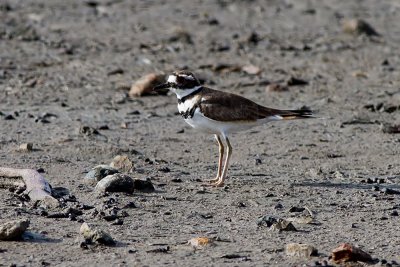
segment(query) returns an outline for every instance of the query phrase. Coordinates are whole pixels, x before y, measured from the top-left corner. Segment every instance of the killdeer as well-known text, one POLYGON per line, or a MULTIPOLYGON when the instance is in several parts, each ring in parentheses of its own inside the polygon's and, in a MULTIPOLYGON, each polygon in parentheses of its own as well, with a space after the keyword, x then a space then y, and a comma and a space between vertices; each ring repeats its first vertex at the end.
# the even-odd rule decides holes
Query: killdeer
POLYGON ((224 185, 228 167, 232 152, 232 148, 228 136, 232 133, 239 131, 244 130, 273 121, 309 118, 313 117, 312 111, 308 110, 282 110, 274 109, 262 106, 250 100, 238 95, 226 92, 216 90, 202 86, 197 78, 190 71, 177 71, 169 75, 167 82, 163 84, 156 86, 154 90, 168 89, 175 93, 178 99, 178 109, 180 114, 188 124, 197 130, 208 133, 214 134, 219 146, 219 156, 217 176, 207 182, 211 185, 219 187, 224 185), (225 147, 222 141, 225 141, 227 149, 227 155, 223 163, 225 147))

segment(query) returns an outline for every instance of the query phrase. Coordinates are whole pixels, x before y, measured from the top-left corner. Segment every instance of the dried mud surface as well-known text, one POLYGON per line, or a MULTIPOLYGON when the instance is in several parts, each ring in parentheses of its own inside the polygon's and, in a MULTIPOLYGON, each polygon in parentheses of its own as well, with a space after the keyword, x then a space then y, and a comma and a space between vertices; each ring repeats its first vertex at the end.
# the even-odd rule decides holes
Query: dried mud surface
POLYGON ((400 109, 373 111, 365 105, 400 106, 400 4, 396 1, 318 1, 256 1, 146 1, 102 0, 86 1, 5 0, 0 3, 0 164, 5 167, 44 169, 44 175, 54 187, 66 187, 79 202, 101 209, 106 203, 121 209, 132 201, 137 207, 123 209, 127 214, 122 225, 114 225, 86 210, 78 218, 107 230, 118 241, 115 247, 94 246, 89 249, 81 249, 77 240, 81 223, 64 218, 47 218, 6 189, 0 189, 0 222, 27 217, 31 220, 29 231, 39 237, 24 241, 0 242, 0 266, 7 266, 127 266, 310 266, 328 259, 330 252, 341 243, 349 242, 370 253, 374 258, 400 262, 400 220, 394 211, 400 209, 400 196, 384 189, 400 190, 400 135, 383 133, 382 124, 400 124, 400 109), (175 95, 126 98, 130 83, 150 72, 168 72, 185 68, 192 70, 209 86, 243 95, 263 105, 279 108, 296 108, 307 106, 317 111, 321 119, 273 123, 233 135, 231 139, 234 150, 226 188, 202 188, 200 180, 215 177, 218 149, 213 136, 195 132, 177 114, 175 95), (114 194, 99 196, 83 180, 85 173, 97 164, 109 164, 113 156, 126 153, 134 162, 133 178, 150 178, 157 190, 153 193, 114 194), (296 224, 297 232, 276 232, 257 226, 257 218, 266 215, 283 218, 296 216, 288 210, 292 207, 307 207, 316 214, 317 224, 296 224), (352 35, 342 32, 341 23, 346 18, 358 18, 369 22, 381 36, 352 35), (311 258, 293 258, 285 255, 285 245, 294 242, 312 244, 320 254, 311 258), (303 86, 291 86, 284 92, 265 91, 266 81, 283 83, 291 77, 301 78, 309 83, 303 86), (197 251, 185 243, 198 235, 217 238, 215 245, 197 251), (252 64, 263 69, 259 76, 223 68, 223 64, 242 66, 252 64), (19 145, 28 142, 34 143, 34 150, 28 153, 16 152, 19 145), (84 134, 79 130, 83 125, 98 129, 99 135, 84 134), (151 251, 169 246, 169 251, 151 251), (15 119, 5 120, 10 113, 15 119))

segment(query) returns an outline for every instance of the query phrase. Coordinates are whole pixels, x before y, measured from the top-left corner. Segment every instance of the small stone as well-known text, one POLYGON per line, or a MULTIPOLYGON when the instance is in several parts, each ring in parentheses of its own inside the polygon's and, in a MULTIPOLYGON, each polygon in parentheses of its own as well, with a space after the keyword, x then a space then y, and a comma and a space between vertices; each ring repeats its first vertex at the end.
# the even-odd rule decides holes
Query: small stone
POLYGON ((79 129, 79 134, 86 136, 91 136, 100 134, 97 129, 94 128, 89 126, 81 126, 79 129))
POLYGON ((266 226, 271 229, 269 230, 282 231, 297 231, 297 230, 291 222, 287 220, 279 218, 272 217, 272 216, 267 215, 260 217, 257 221, 257 225, 260 226, 266 226))
POLYGON ((277 223, 277 219, 271 216, 267 215, 260 217, 257 221, 257 225, 260 226, 265 226, 270 227, 274 224, 277 223))
POLYGON ((333 250, 331 255, 332 259, 335 263, 354 262, 358 261, 365 262, 370 262, 373 260, 372 259, 371 255, 370 255, 359 248, 347 243, 342 244, 333 250))
POLYGON ((262 72, 261 68, 258 67, 254 65, 246 65, 241 68, 243 72, 244 72, 250 75, 258 75, 262 72))
POLYGON ((207 237, 197 237, 189 240, 188 243, 189 244, 193 247, 199 249, 204 248, 204 247, 213 243, 213 240, 207 237))
POLYGON ((110 192, 124 192, 131 193, 134 191, 135 183, 133 179, 130 176, 118 173, 115 174, 111 175, 110 175, 104 178, 98 182, 95 188, 96 191, 101 193, 110 192))
POLYGON ((279 210, 284 208, 282 204, 280 203, 279 203, 275 205, 274 208, 275 210, 279 210))
POLYGON ((105 177, 116 173, 118 173, 120 172, 116 169, 107 165, 98 165, 91 169, 85 176, 85 182, 93 185, 97 184, 97 182, 101 180, 105 177))
POLYGON ((351 74, 353 77, 358 78, 368 78, 368 74, 367 73, 360 70, 355 70, 357 71, 353 71, 351 74))
POLYGON ((395 210, 391 212, 390 215, 391 216, 399 216, 399 214, 397 210, 395 210))
POLYGON ((265 92, 284 92, 289 90, 290 89, 286 86, 276 83, 272 83, 268 85, 267 85, 265 90, 267 91, 265 92))
POLYGON ((0 225, 0 240, 5 240, 3 241, 11 240, 15 240, 20 239, 22 235, 26 230, 29 226, 30 222, 28 219, 22 219, 20 220, 16 220, 4 223, 0 225))
POLYGON ((289 78, 286 82, 287 86, 299 86, 308 85, 308 82, 302 79, 297 78, 292 76, 292 77, 289 78))
POLYGON ((119 218, 117 218, 113 223, 112 221, 111 225, 123 225, 123 220, 119 218))
POLYGON ((85 239, 86 243, 96 243, 111 246, 115 245, 115 242, 111 236, 111 235, 102 230, 98 229, 93 229, 93 227, 90 227, 86 222, 81 225, 80 229, 80 233, 85 239))
POLYGON ((4 116, 4 120, 15 120, 15 118, 12 114, 8 114, 4 116))
POLYGON ((282 231, 297 231, 297 230, 292 223, 284 219, 279 219, 278 218, 277 223, 273 224, 270 229, 273 230, 281 232, 282 231))
POLYGON ((310 245, 306 244, 296 243, 290 243, 285 246, 286 255, 288 256, 295 257, 308 258, 312 256, 317 256, 318 254, 318 250, 314 247, 310 245))
POLYGON ((155 187, 154 186, 151 182, 150 180, 146 180, 134 179, 133 183, 133 187, 135 191, 146 192, 153 192, 155 191, 155 187))
POLYGON ((31 143, 24 143, 20 145, 18 149, 18 151, 24 152, 28 152, 33 150, 33 144, 31 143))
POLYGON ((356 35, 360 35, 364 34, 368 36, 379 36, 378 32, 368 23, 366 21, 359 19, 347 19, 349 20, 344 20, 342 26, 344 32, 347 33, 356 35))
POLYGON ((110 167, 114 168, 122 172, 129 172, 132 170, 133 166, 133 162, 129 159, 127 155, 117 155, 112 161, 110 164, 110 167))
POLYGON ((306 209, 303 207, 298 207, 294 206, 290 208, 289 211, 290 212, 302 212, 306 209))
MULTIPOLYGON (((154 94, 153 88, 157 85, 163 83, 165 79, 165 74, 160 74, 152 73, 142 77, 133 84, 130 89, 129 94, 130 97, 139 97, 147 95, 154 94)), ((165 94, 169 91, 163 91, 157 93, 165 94)))

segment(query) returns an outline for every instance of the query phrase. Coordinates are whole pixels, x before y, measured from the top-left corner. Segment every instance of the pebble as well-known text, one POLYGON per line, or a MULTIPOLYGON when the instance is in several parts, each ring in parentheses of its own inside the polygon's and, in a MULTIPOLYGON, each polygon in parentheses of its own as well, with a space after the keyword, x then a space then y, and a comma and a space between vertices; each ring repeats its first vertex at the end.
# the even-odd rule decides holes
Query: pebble
POLYGON ((20 145, 18 149, 18 151, 24 152, 28 152, 33 150, 33 144, 31 143, 24 143, 20 145))
POLYGON ((308 85, 308 82, 302 79, 297 78, 292 76, 293 77, 291 77, 286 81, 286 85, 289 86, 297 86, 308 85))
POLYGON ((279 218, 277 218, 267 215, 260 217, 257 221, 257 225, 260 226, 266 226, 270 228, 270 230, 281 231, 297 231, 297 230, 292 223, 287 220, 279 218))
POLYGON ((288 243, 285 248, 286 254, 287 256, 296 257, 308 258, 312 256, 317 256, 318 254, 318 250, 314 247, 310 245, 306 244, 296 243, 288 243))
POLYGON ((213 239, 211 239, 207 237, 195 237, 197 238, 193 238, 188 241, 188 244, 195 248, 199 249, 203 248, 208 245, 213 244, 213 239))
POLYGON ((118 173, 120 172, 116 169, 107 165, 97 165, 88 172, 85 176, 85 182, 90 184, 94 185, 99 181, 106 177, 106 176, 111 175, 118 173))
POLYGON ((399 214, 397 210, 395 210, 391 212, 390 215, 391 216, 399 216, 399 214))
POLYGON ((15 118, 12 114, 8 114, 4 116, 4 120, 15 120, 15 118))
POLYGON ((5 240, 3 241, 20 239, 22 235, 26 230, 29 226, 30 222, 28 219, 19 219, 21 220, 16 220, 4 223, 0 225, 0 240, 5 240))
POLYGON ((303 207, 298 207, 294 206, 290 208, 289 211, 290 212, 302 212, 306 209, 303 207))
POLYGON ((131 171, 133 167, 133 163, 129 158, 127 155, 117 155, 112 161, 110 164, 110 167, 114 168, 122 172, 129 172, 131 171))
POLYGON ((89 136, 98 135, 99 134, 98 130, 92 127, 88 126, 81 126, 79 129, 79 134, 86 135, 84 136, 89 136))
POLYGON ((342 26, 343 31, 346 33, 357 35, 361 35, 363 34, 369 36, 379 36, 378 32, 367 22, 361 19, 347 19, 349 20, 344 20, 342 26))
POLYGON ((246 73, 246 74, 253 75, 259 75, 262 71, 262 69, 254 65, 246 65, 241 67, 242 71, 246 73))
POLYGON ((118 173, 115 174, 111 175, 110 175, 104 178, 98 182, 95 188, 96 191, 101 193, 110 192, 122 192, 131 193, 134 191, 135 185, 134 181, 130 176, 118 173))
POLYGON ((103 245, 112 246, 116 244, 114 240, 111 236, 111 235, 104 231, 99 229, 94 229, 96 228, 89 226, 86 222, 81 225, 80 229, 80 233, 85 239, 86 244, 98 243, 103 245))

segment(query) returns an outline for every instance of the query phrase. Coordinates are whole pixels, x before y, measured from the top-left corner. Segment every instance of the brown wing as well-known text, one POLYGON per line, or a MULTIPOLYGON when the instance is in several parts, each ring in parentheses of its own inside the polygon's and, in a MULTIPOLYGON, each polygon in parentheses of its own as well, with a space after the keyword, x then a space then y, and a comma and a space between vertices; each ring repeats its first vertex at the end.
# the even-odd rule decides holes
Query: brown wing
POLYGON ((203 87, 201 100, 198 105, 202 113, 207 117, 214 120, 223 121, 253 121, 277 115, 282 117, 282 119, 290 119, 307 118, 312 117, 312 112, 308 110, 280 110, 264 107, 250 100, 235 94, 214 90, 209 88, 203 87))

